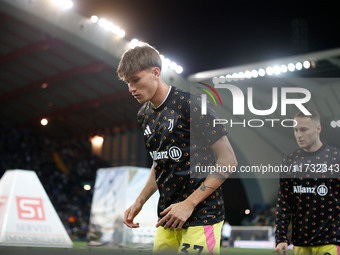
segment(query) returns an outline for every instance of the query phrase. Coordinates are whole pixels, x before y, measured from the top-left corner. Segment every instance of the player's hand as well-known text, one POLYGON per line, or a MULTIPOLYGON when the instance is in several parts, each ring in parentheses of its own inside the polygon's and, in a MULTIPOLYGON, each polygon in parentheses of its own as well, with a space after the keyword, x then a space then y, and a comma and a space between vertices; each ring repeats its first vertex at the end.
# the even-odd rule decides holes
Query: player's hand
POLYGON ((127 209, 124 214, 124 224, 131 228, 139 228, 139 223, 134 223, 133 221, 136 216, 140 211, 142 207, 143 206, 137 203, 135 203, 127 209))
POLYGON ((280 243, 276 246, 275 251, 276 252, 281 255, 288 254, 288 244, 286 242, 282 242, 280 243))
POLYGON ((178 203, 170 205, 170 206, 160 213, 160 215, 165 215, 156 225, 157 228, 165 223, 164 228, 165 229, 169 228, 173 231, 176 227, 176 230, 180 230, 183 226, 184 224, 191 215, 194 209, 194 205, 193 205, 186 201, 183 201, 178 203))

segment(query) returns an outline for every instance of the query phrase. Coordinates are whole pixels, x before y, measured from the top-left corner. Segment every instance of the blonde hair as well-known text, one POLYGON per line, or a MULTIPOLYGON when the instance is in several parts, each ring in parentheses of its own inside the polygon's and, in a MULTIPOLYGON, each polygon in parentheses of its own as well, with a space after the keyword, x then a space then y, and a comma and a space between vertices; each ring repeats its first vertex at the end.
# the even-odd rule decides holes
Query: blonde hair
POLYGON ((117 71, 119 78, 124 81, 128 81, 131 76, 140 71, 145 70, 152 67, 158 67, 160 70, 162 67, 162 62, 158 51, 153 47, 146 43, 144 44, 128 50, 122 55, 117 71))
POLYGON ((295 118, 299 118, 300 116, 300 118, 307 117, 314 121, 314 122, 319 123, 320 123, 320 117, 319 113, 315 110, 310 110, 308 111, 312 114, 310 115, 306 115, 301 111, 298 112, 295 116, 295 118))

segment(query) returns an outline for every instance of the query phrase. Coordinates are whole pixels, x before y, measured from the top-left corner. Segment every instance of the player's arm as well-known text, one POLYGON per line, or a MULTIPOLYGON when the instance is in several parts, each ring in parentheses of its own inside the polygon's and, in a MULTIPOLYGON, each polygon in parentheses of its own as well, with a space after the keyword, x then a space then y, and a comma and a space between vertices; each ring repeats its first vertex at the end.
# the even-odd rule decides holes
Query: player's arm
MULTIPOLYGON (((166 222, 164 226, 166 228, 177 229, 181 229, 186 221, 191 215, 195 207, 206 198, 220 186, 228 176, 230 174, 210 174, 205 180, 199 188, 191 194, 188 198, 181 202, 171 205, 162 212, 161 211, 161 215, 166 215, 157 223, 156 227, 160 226, 166 222)), ((218 164, 232 167, 237 165, 237 161, 233 150, 226 136, 222 136, 218 141, 211 146, 216 154, 218 164)))
POLYGON ((288 237, 287 239, 288 226, 290 222, 291 212, 290 214, 289 192, 288 194, 289 188, 287 185, 287 183, 289 180, 281 178, 280 180, 280 184, 278 194, 276 209, 275 223, 276 229, 275 234, 276 244, 275 251, 279 254, 287 254, 288 250, 288 237))
POLYGON ((155 170, 154 165, 152 165, 150 174, 148 179, 144 187, 134 203, 125 211, 124 216, 124 222, 128 227, 133 228, 137 228, 139 227, 139 223, 134 223, 133 221, 136 216, 140 211, 145 203, 157 190, 157 186, 155 178, 155 170))

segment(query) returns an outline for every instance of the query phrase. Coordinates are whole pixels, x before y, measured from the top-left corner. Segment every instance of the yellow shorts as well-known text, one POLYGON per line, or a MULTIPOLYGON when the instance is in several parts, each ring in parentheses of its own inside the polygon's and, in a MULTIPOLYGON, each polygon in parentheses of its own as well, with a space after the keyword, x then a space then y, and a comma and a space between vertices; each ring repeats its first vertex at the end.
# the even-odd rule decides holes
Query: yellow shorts
POLYGON ((161 226, 157 228, 157 232, 156 232, 153 250, 154 253, 159 254, 157 253, 163 254, 164 252, 190 254, 212 254, 216 255, 220 254, 220 250, 221 230, 223 225, 223 221, 222 221, 213 225, 199 226, 193 226, 183 229, 177 231, 175 230, 165 229, 161 226))
POLYGON ((338 246, 334 244, 327 244, 329 245, 310 246, 294 246, 294 247, 293 251, 294 255, 340 255, 340 246, 338 246))

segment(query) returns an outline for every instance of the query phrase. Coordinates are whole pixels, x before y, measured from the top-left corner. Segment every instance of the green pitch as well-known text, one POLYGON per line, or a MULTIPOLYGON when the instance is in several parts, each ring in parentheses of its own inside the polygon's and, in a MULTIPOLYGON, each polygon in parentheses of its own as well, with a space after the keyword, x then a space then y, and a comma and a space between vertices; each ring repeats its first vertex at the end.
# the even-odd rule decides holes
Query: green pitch
MULTIPOLYGON (((125 248, 120 248, 98 247, 88 247, 85 242, 74 242, 74 245, 72 249, 60 248, 48 248, 26 247, 14 247, 0 246, 0 254, 3 255, 98 255, 115 255, 113 254, 122 255, 147 255, 152 254, 151 249, 125 248)), ((274 251, 270 249, 252 249, 230 248, 227 250, 222 247, 221 250, 221 255, 263 255, 268 254, 275 255, 274 251)), ((288 255, 293 255, 293 251, 289 251, 288 255)))

